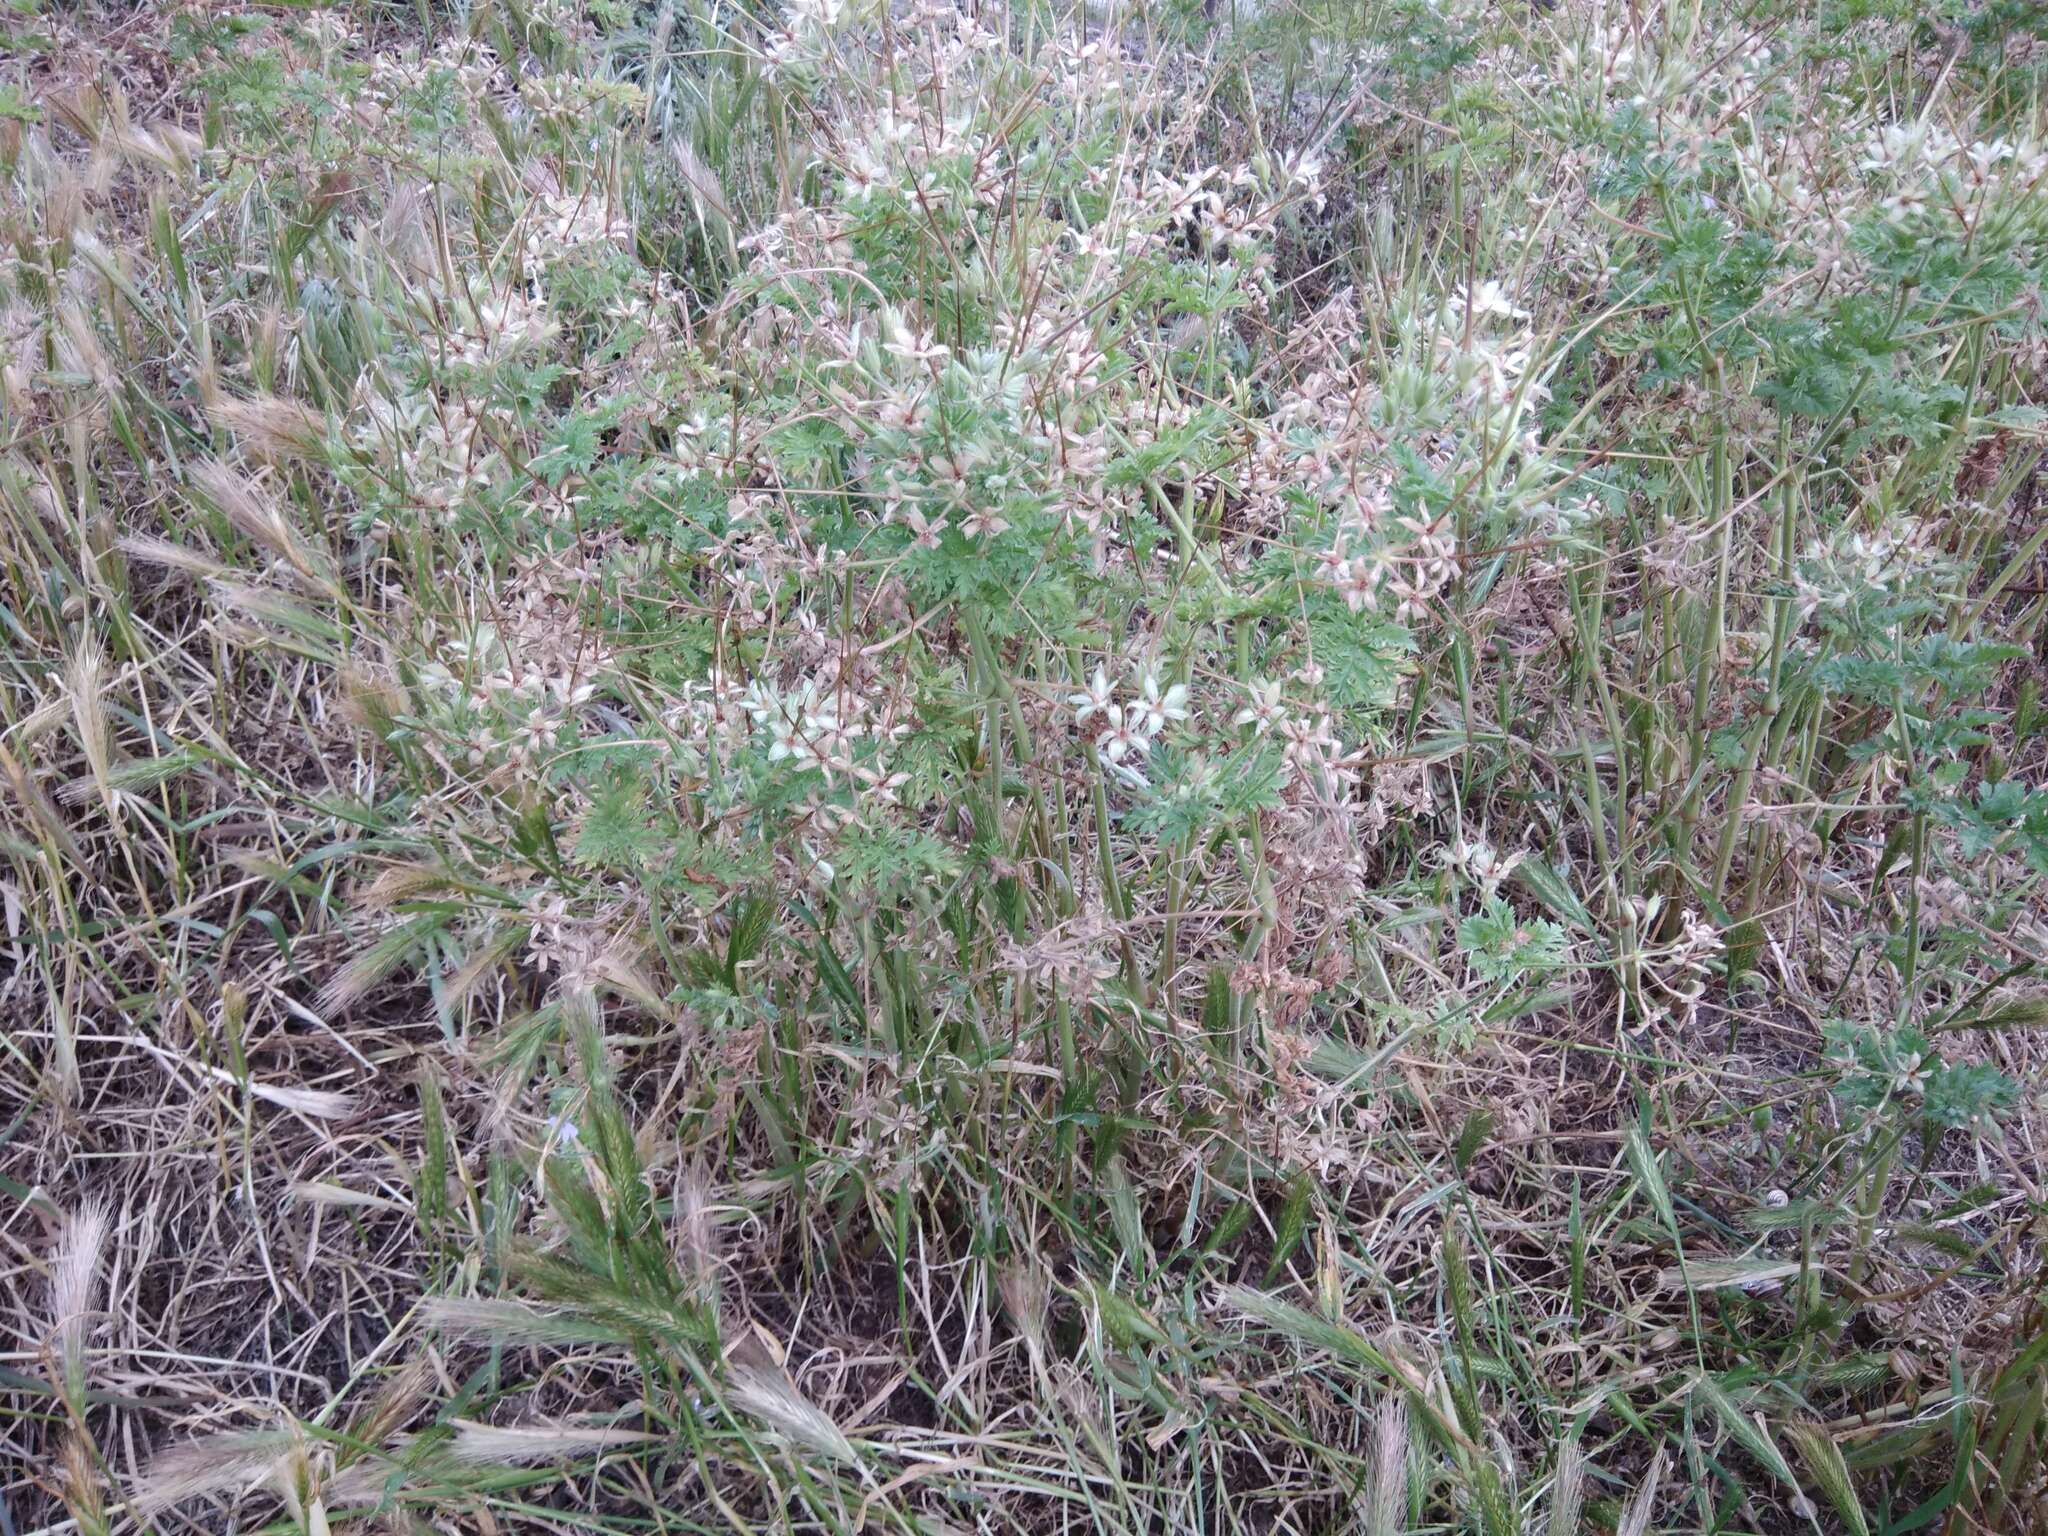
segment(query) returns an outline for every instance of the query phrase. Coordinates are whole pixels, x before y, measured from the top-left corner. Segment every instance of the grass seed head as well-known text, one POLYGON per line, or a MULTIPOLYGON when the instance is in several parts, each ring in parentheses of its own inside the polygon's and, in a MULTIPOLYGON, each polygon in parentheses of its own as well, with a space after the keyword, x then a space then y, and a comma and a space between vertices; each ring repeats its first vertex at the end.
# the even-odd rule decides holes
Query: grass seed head
POLYGON ((522 1465, 543 1461, 569 1459, 620 1446, 649 1443, 661 1438, 653 1434, 616 1427, 552 1423, 511 1426, 496 1426, 463 1419, 451 1420, 455 1433, 449 1452, 457 1461, 473 1465, 495 1464, 522 1465))
POLYGON ((94 1200, 82 1204, 65 1222, 51 1268, 51 1295, 52 1333, 60 1365, 61 1386, 75 1413, 83 1416, 87 1378, 86 1345, 96 1314, 105 1248, 111 1228, 111 1216, 104 1201, 94 1200))
POLYGON ((153 1456, 131 1488, 131 1499, 139 1512, 151 1519, 189 1501, 224 1493, 243 1494, 274 1476, 281 1462, 289 1462, 299 1439, 291 1430, 279 1429, 212 1434, 173 1444, 153 1456))
POLYGON ((1390 1391, 1382 1396, 1375 1415, 1371 1478, 1363 1522, 1366 1536, 1399 1536, 1406 1528, 1409 1510, 1410 1471, 1412 1454, 1410 1420, 1406 1400, 1400 1393, 1390 1391))
POLYGON ((749 1331, 741 1331, 727 1354, 730 1399, 737 1407, 785 1439, 794 1448, 835 1461, 857 1465, 859 1454, 831 1417, 805 1398, 768 1348, 749 1331))

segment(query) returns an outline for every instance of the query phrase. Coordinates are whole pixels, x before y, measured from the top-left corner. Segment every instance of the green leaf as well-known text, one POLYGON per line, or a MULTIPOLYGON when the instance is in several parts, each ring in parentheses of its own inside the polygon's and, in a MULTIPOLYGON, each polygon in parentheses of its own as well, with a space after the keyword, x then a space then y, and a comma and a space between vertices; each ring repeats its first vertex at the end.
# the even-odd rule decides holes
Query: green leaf
POLYGON ((1583 933, 1592 934, 1594 926, 1591 914, 1554 866, 1540 858, 1532 856, 1516 864, 1511 877, 1554 914, 1583 933))
POLYGON ((1309 600, 1308 632, 1316 663, 1324 670, 1323 689, 1331 704, 1348 714, 1381 711, 1394 703, 1401 682, 1409 670, 1413 642, 1407 630, 1369 613, 1352 613, 1339 596, 1318 589, 1309 600))
POLYGON ((1134 1187, 1121 1157, 1111 1157, 1105 1171, 1106 1199, 1113 1227, 1124 1256, 1134 1272, 1141 1277, 1148 1275, 1153 1265, 1154 1257, 1145 1233, 1134 1187))
POLYGON ((1665 1228, 1676 1238, 1678 1231, 1674 1205, 1657 1157, 1640 1122, 1631 1122, 1624 1135, 1624 1152, 1634 1174, 1639 1189, 1649 1201, 1665 1228))
POLYGON ((850 1018, 857 1021, 865 1017, 865 1009, 853 978, 827 941, 821 938, 814 949, 820 978, 826 990, 845 1010, 850 1018))
POLYGON ((1347 1326, 1333 1322, 1247 1286, 1235 1285, 1224 1288, 1221 1300, 1266 1326, 1311 1347, 1322 1349, 1351 1364, 1374 1371, 1401 1389, 1429 1432, 1447 1449, 1464 1452, 1472 1448, 1468 1439, 1444 1417, 1422 1386, 1426 1379, 1416 1364, 1396 1357, 1347 1326))
POLYGON ((1283 1205, 1276 1227, 1275 1250, 1266 1272, 1266 1283, 1270 1284, 1283 1271, 1285 1264, 1303 1239, 1315 1182, 1309 1169, 1303 1168, 1289 1181, 1283 1205))
POLYGON ((1496 895, 1487 897, 1480 912, 1464 920, 1458 929, 1460 945, 1467 955, 1475 975, 1489 984, 1516 981, 1526 976, 1540 977, 1562 968, 1569 958, 1569 939, 1561 925, 1547 919, 1520 919, 1504 899, 1496 895))
POLYGON ((28 100, 17 85, 7 82, 0 82, 0 119, 11 119, 26 123, 41 122, 43 115, 41 109, 28 100))
POLYGON ((1695 1400, 1704 1404, 1727 1431, 1756 1461, 1793 1492, 1804 1495, 1790 1466, 1764 1428, 1747 1415, 1715 1378, 1705 1375, 1695 1382, 1691 1393, 1695 1400))

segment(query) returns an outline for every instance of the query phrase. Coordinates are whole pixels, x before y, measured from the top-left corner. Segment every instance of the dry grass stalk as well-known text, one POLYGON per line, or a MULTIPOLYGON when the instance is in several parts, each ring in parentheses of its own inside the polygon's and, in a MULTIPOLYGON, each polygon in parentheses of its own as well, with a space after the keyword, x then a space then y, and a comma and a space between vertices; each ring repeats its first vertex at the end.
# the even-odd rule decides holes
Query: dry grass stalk
POLYGON ((1657 1496, 1666 1466, 1665 1457, 1660 1453, 1655 1459, 1626 1507, 1616 1529, 1616 1536, 1647 1536, 1656 1508, 1657 1496))

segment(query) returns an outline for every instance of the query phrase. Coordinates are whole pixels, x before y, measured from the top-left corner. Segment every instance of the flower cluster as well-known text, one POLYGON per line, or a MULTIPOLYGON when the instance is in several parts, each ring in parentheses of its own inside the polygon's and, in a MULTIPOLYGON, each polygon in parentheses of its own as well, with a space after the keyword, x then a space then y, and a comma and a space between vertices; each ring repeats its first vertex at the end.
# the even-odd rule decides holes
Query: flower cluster
POLYGON ((1093 742, 1102 759, 1129 780, 1142 781, 1139 764, 1151 751, 1154 742, 1169 724, 1188 721, 1188 687, 1177 682, 1162 689, 1156 673, 1147 670, 1134 688, 1119 695, 1103 667, 1096 668, 1086 688, 1069 697, 1076 725, 1084 727, 1097 718, 1101 722, 1093 742))

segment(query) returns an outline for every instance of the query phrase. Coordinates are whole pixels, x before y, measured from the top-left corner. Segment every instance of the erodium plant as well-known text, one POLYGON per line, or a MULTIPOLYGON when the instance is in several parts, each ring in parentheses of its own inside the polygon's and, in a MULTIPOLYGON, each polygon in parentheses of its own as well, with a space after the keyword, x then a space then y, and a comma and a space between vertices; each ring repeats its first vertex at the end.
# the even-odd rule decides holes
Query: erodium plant
POLYGON ((1483 1532, 1999 1529, 2043 1498, 2039 1104, 2048 824, 2041 688, 2048 50, 2038 16, 2003 5, 1165 5, 366 3, 343 8, 0 16, 0 786, 6 955, 0 1153, 14 1338, 0 1364, 1 1513, 27 1529, 384 1528, 1483 1532))

